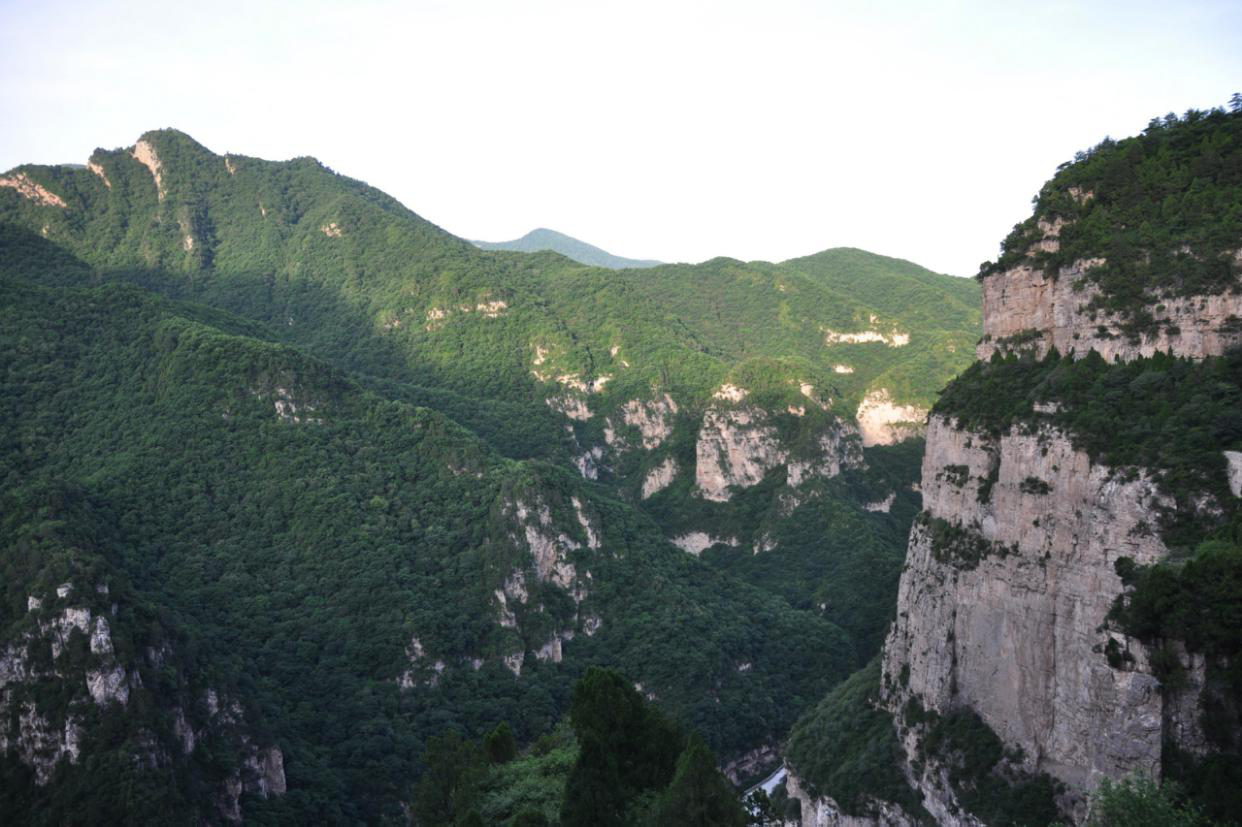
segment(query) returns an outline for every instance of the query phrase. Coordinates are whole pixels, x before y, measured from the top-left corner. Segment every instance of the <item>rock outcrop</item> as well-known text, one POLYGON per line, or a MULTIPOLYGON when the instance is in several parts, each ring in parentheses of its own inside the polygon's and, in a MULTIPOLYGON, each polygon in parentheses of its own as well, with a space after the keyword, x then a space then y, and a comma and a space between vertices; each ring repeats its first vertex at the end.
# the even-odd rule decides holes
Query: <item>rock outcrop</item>
POLYGON ((929 411, 919 406, 896 404, 888 390, 881 388, 869 392, 860 403, 856 417, 864 446, 889 445, 922 434, 929 411))
POLYGON ((705 412, 696 444, 696 484, 702 496, 710 501, 725 502, 731 498, 730 487, 747 488, 760 482, 768 471, 784 463, 788 457, 788 452, 779 439, 765 412, 754 407, 711 407, 705 412))
POLYGON ((716 395, 716 402, 705 411, 696 442, 696 486, 700 495, 709 501, 726 502, 732 497, 732 488, 747 488, 758 484, 770 470, 786 464, 788 485, 796 487, 811 477, 831 478, 845 468, 860 466, 863 460, 858 432, 847 424, 835 422, 818 438, 813 449, 794 455, 781 439, 770 415, 763 409, 745 402, 746 392, 727 384, 716 395))
POLYGON ((162 163, 153 145, 144 139, 140 139, 136 143, 131 152, 132 157, 145 166, 151 172, 156 188, 158 201, 164 201, 165 191, 163 179, 163 170, 162 163))
POLYGON ((0 186, 13 189, 22 196, 42 205, 56 207, 64 209, 67 205, 62 198, 31 179, 29 175, 24 172, 18 172, 11 175, 0 178, 0 186))
POLYGON ((0 654, 0 751, 9 754, 32 770, 36 785, 52 784, 61 768, 77 765, 82 755, 82 745, 100 719, 92 706, 119 714, 132 735, 125 748, 137 768, 163 772, 193 758, 195 746, 209 736, 224 738, 240 760, 213 797, 222 817, 234 821, 242 820, 240 797, 245 791, 263 798, 285 794, 287 788, 280 748, 256 744, 239 702, 208 688, 197 697, 185 696, 167 713, 173 724, 161 739, 163 714, 152 715, 150 695, 135 705, 131 696, 144 690, 143 670, 168 668, 176 653, 168 646, 146 647, 143 655, 119 655, 136 649, 131 639, 114 642, 113 624, 119 608, 105 582, 84 588, 67 581, 48 594, 28 595, 26 632, 10 640, 0 654), (51 685, 60 687, 54 694, 47 691, 51 685))
POLYGON ((678 465, 675 459, 671 457, 667 457, 658 465, 652 468, 644 478, 641 490, 641 496, 644 501, 670 485, 673 481, 678 471, 678 465))
MULTIPOLYGON (((899 591, 897 616, 883 654, 883 705, 898 719, 909 704, 941 714, 969 708, 1011 748, 1020 748, 1022 770, 1050 775, 1065 785, 1061 803, 1070 817, 1082 816, 1086 795, 1105 777, 1160 776, 1163 745, 1170 739, 1195 755, 1205 750, 1197 700, 1205 682, 1203 664, 1183 651, 1186 685, 1175 691, 1162 687, 1145 646, 1110 627, 1107 613, 1125 588, 1114 566, 1123 556, 1140 565, 1156 563, 1169 553, 1158 533, 1159 513, 1174 505, 1145 470, 1128 468, 1125 474, 1095 462, 1049 423, 1059 410, 1055 403, 1038 407, 1033 419, 998 436, 961 429, 945 414, 930 417, 922 474, 923 513, 913 527, 899 591)), ((1053 348, 1081 356, 1094 349, 1108 360, 1130 360, 1162 351, 1196 358, 1217 355, 1242 342, 1242 295, 1236 293, 1165 299, 1151 311, 1159 323, 1147 337, 1124 335, 1120 318, 1103 314, 1091 306, 1099 291, 1086 274, 1103 260, 1079 260, 1050 278, 1030 260, 984 280, 984 338, 977 350, 982 360, 999 351, 1030 348, 1041 358, 1053 348)), ((918 754, 918 732, 902 728, 909 780, 921 790, 926 808, 942 823, 968 823, 939 767, 918 754)), ((904 823, 900 813, 855 822, 829 801, 800 794, 805 824, 904 823)), ((892 418, 913 419, 913 413, 892 414, 887 400, 867 398, 858 413, 865 441, 875 444, 874 425, 892 418)), ((1046 223, 1044 243, 1031 251, 1055 251, 1062 225, 1046 223)), ((1242 460, 1227 456, 1234 493, 1242 488, 1242 460)))
POLYGON ((1093 463, 1063 435, 1046 427, 1029 434, 1014 431, 996 440, 956 429, 941 417, 931 418, 922 479, 925 514, 914 526, 898 598, 899 612, 885 649, 884 662, 889 709, 897 711, 913 696, 927 708, 943 712, 965 705, 977 712, 1008 745, 1022 746, 1031 770, 1047 772, 1081 793, 1093 787, 1100 777, 1158 772, 1164 708, 1158 682, 1140 661, 1114 670, 1102 653, 1112 640, 1127 652, 1142 647, 1105 628, 1106 615, 1122 585, 1113 565, 1123 555, 1144 565, 1168 553, 1150 523, 1162 496, 1145 476, 1124 483, 1106 467, 1093 463))
POLYGON ((645 402, 638 400, 631 400, 624 405, 622 415, 623 421, 628 425, 638 429, 641 437, 642 446, 646 450, 653 450, 672 434, 675 417, 679 409, 676 403, 667 393, 660 398, 645 402))
MULTIPOLYGON (((1206 493, 1190 507, 1166 494, 1148 468, 1109 468, 1074 446, 1071 435, 1052 426, 1062 407, 1054 400, 1037 405, 1026 419, 998 434, 959 428, 949 411, 930 416, 921 482, 924 511, 914 523, 899 587, 897 614, 883 649, 880 703, 891 714, 906 755, 901 771, 938 824, 979 824, 963 807, 946 768, 924 750, 925 722, 953 714, 975 715, 1006 746, 1006 770, 1028 777, 1046 773, 1061 784, 1056 804, 1070 821, 1084 816, 1087 797, 1103 779, 1139 775, 1160 778, 1169 744, 1197 757, 1210 750, 1202 719, 1202 698, 1212 691, 1205 658, 1168 641, 1160 658, 1177 658, 1183 680, 1166 686, 1147 646, 1121 632, 1108 615, 1125 588, 1116 565, 1123 557, 1142 567, 1161 561, 1171 553, 1161 537, 1161 516, 1178 507, 1220 514, 1221 503, 1206 493)), ((1032 220, 1028 250, 1009 268, 983 279, 984 334, 977 356, 1028 350, 1041 359, 1053 349, 1082 358, 1094 349, 1110 364, 1165 353, 1197 359, 1218 356, 1242 344, 1242 252, 1230 252, 1222 262, 1234 278, 1207 295, 1150 294, 1148 306, 1129 316, 1104 310, 1105 297, 1091 270, 1106 266, 1105 258, 1084 256, 1049 273, 1043 264, 1060 251, 1068 219, 1032 220)), ((860 819, 844 814, 834 801, 810 794, 791 768, 789 791, 802 802, 803 825, 908 824, 901 810, 872 807, 879 815, 860 819)), ((915 411, 897 411, 887 398, 867 396, 857 415, 865 444, 877 444, 880 426, 919 419, 915 411)), ((1242 452, 1225 452, 1231 492, 1242 497, 1242 452)), ((1081 205, 1094 195, 1072 187, 1068 194, 1081 205)))
MULTIPOLYGON (((1150 331, 1137 339, 1125 334, 1121 317, 1092 308, 1092 302, 1100 296, 1100 288, 1086 276, 1089 270, 1105 263, 1100 258, 1075 261, 1052 277, 1030 260, 983 280, 984 336, 977 349, 978 358, 988 360, 994 352, 1030 348, 1041 357, 1054 347, 1061 353, 1085 356, 1091 349, 1099 352, 1107 361, 1128 360, 1164 352, 1195 358, 1222 354, 1226 350, 1242 343, 1242 291, 1187 297, 1155 296, 1149 310, 1154 321, 1150 331)), ((1234 257, 1242 267, 1242 251, 1234 257)))

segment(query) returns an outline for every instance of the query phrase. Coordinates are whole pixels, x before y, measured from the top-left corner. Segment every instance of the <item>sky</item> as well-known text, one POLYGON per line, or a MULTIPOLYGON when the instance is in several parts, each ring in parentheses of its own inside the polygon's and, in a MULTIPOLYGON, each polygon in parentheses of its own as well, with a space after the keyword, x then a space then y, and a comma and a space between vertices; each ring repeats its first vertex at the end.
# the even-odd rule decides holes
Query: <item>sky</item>
POLYGON ((507 240, 543 225, 625 256, 694 262, 718 256, 775 261, 849 245, 908 259, 942 272, 972 276, 1012 226, 1030 213, 1030 199, 1060 163, 1105 138, 1136 134, 1156 115, 1221 105, 1242 88, 1242 2, 836 2, 742 2, 487 0, 155 3, 0 1, 0 170, 24 163, 83 163, 96 147, 130 146, 146 130, 175 126, 214 150, 277 159, 308 155, 392 194, 421 216, 466 239, 507 240))

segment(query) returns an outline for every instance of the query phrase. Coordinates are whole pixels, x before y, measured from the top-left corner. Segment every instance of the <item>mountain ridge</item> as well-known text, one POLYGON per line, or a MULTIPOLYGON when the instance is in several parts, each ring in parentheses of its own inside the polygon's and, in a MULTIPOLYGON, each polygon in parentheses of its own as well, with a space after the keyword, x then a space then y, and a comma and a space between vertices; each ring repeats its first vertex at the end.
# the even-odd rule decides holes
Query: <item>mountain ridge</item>
MULTIPOLYGON (((95 151, 86 168, 18 166, 0 189, 0 274, 27 288, 0 290, 0 308, 14 319, 5 357, 20 368, 10 398, 15 439, 0 441, 0 470, 35 469, 127 513, 114 565, 176 615, 198 654, 183 679, 196 686, 202 670, 223 680, 260 733, 247 735, 256 748, 280 747, 293 797, 267 796, 246 760, 217 771, 233 785, 177 805, 205 813, 302 813, 345 797, 339 820, 377 818, 400 808, 399 775, 417 776, 421 745, 446 726, 477 738, 506 718, 523 741, 547 731, 563 709, 570 680, 589 664, 619 667, 661 706, 702 731, 727 765, 755 770, 804 706, 875 653, 891 613, 906 532, 918 508, 916 437, 941 384, 967 364, 979 326, 978 311, 960 298, 964 281, 855 251, 785 264, 715 261, 622 271, 578 265, 557 254, 478 250, 373 188, 305 158, 279 162, 213 152, 175 130, 154 130, 128 148, 95 151), (305 639, 331 653, 318 706, 336 731, 375 721, 391 763, 361 776, 304 716, 287 688, 241 675, 269 664, 293 683, 316 663, 305 639), (260 587, 280 596, 280 625, 268 628, 260 587), (357 599, 362 583, 389 609, 370 618, 357 599), (851 295, 860 281, 873 281, 870 300, 851 295), (810 647, 827 654, 807 662, 794 654, 810 647), (59 362, 48 346, 83 355, 59 362), (181 520, 158 504, 176 499, 181 520), (232 641, 227 659, 210 641, 232 641)), ((15 780, 21 813, 68 783, 98 782, 62 754, 50 786, 15 780)), ((24 636, 26 571, 11 578, 14 662, 27 663, 48 641, 24 636)), ((173 741, 177 728, 152 728, 177 772, 202 773, 173 741)), ((15 724, 10 745, 66 720, 63 708, 36 709, 43 724, 15 724)), ((68 688, 81 675, 66 665, 57 672, 73 714, 93 708, 68 688)), ((9 746, 4 761, 21 778, 34 753, 9 746)), ((146 685, 152 661, 125 664, 146 685)), ((172 695, 157 695, 155 706, 173 716, 172 695)), ((130 721, 123 704, 103 712, 130 721)))
POLYGON ((567 235, 547 228, 537 228, 516 239, 502 242, 472 241, 475 246, 485 250, 501 250, 519 252, 556 252, 579 263, 611 269, 644 268, 659 266, 664 263, 656 260, 627 258, 610 253, 600 248, 567 235))

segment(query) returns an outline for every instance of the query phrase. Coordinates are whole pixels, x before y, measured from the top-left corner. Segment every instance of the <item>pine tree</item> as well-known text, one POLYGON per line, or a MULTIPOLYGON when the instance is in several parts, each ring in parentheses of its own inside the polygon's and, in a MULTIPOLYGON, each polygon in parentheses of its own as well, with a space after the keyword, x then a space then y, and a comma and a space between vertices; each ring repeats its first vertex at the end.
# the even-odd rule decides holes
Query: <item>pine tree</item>
POLYGON ((697 733, 692 735, 686 748, 678 759, 673 781, 660 797, 654 821, 658 827, 742 827, 747 824, 747 816, 732 787, 719 770, 713 753, 697 733))
POLYGON ((489 761, 493 764, 502 764, 513 760, 517 755, 517 745, 515 737, 507 722, 502 722, 493 730, 485 736, 483 745, 489 761))

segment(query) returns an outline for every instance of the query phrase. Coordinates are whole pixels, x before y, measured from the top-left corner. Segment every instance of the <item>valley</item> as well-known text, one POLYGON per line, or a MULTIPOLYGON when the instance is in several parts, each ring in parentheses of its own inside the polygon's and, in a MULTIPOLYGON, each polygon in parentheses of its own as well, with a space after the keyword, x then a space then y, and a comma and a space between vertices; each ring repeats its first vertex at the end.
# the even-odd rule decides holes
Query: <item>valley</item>
POLYGON ((180 132, 146 133, 130 148, 96 151, 85 167, 23 167, 5 174, 0 192, 5 372, 5 708, 11 716, 3 757, 8 810, 73 820, 75 801, 140 820, 162 810, 210 820, 395 819, 422 770, 427 740, 450 731, 477 739, 505 721, 523 744, 550 732, 568 708, 570 687, 592 664, 617 669, 652 703, 704 736, 735 783, 771 770, 786 731, 807 707, 877 652, 889 622, 909 524, 917 512, 922 422, 940 387, 968 364, 979 332, 978 287, 898 260, 846 248, 778 264, 728 260, 615 271, 584 266, 552 253, 489 252, 449 235, 378 191, 304 158, 281 163, 211 152, 180 132), (116 788, 100 761, 136 768, 128 792, 116 788), (80 649, 78 633, 101 637, 80 649))

